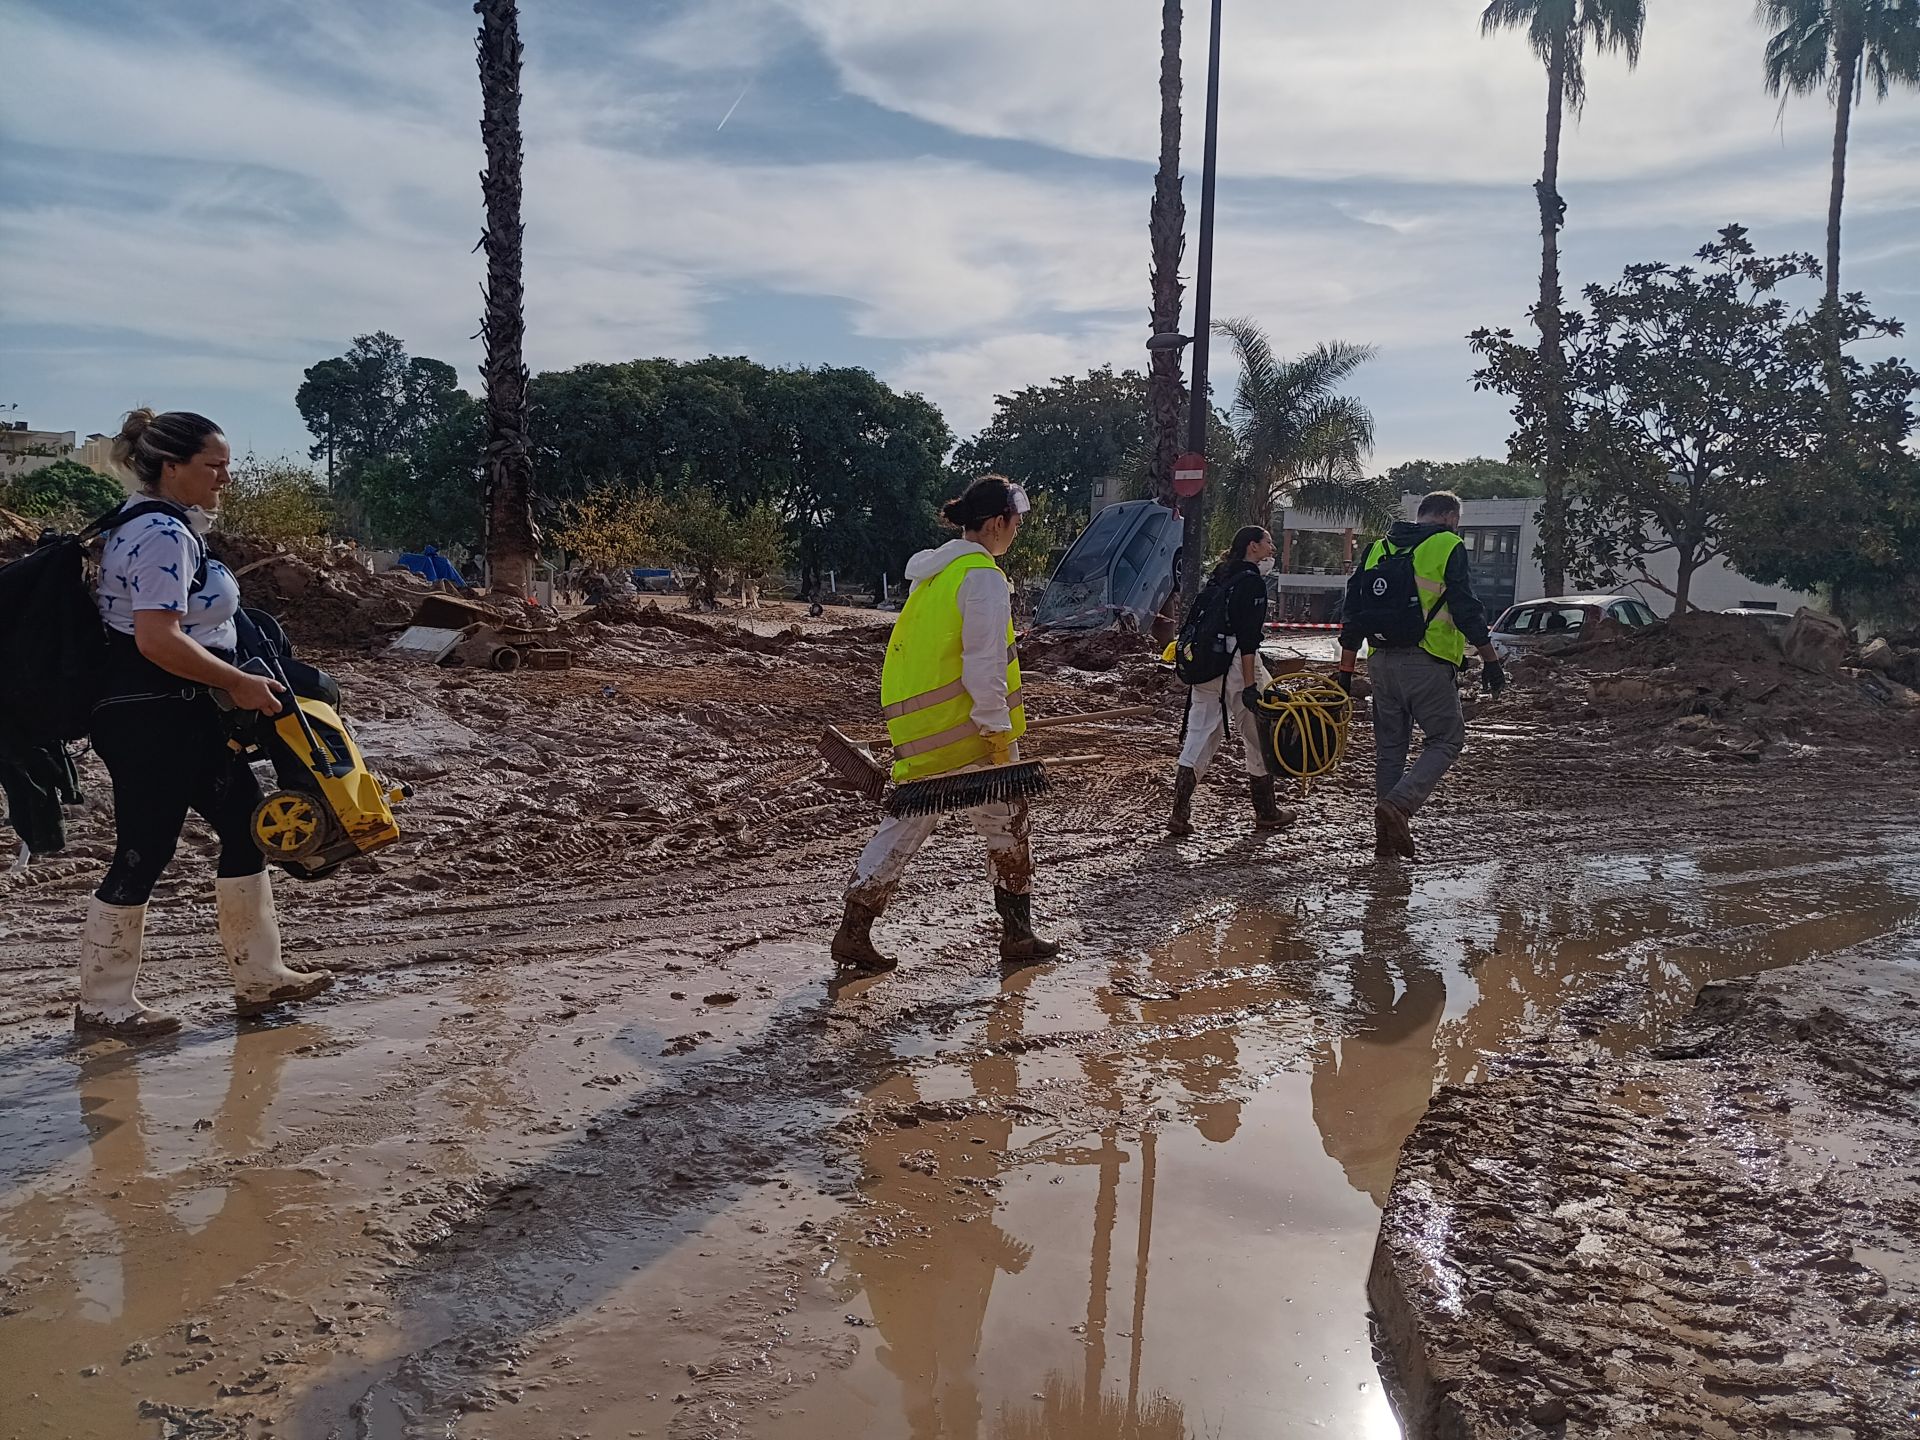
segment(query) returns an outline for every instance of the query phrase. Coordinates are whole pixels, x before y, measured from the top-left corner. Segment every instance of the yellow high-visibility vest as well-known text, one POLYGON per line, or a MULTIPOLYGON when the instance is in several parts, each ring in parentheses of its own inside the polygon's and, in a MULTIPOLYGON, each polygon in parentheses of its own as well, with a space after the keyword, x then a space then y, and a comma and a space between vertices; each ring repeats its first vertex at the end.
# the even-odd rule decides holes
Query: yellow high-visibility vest
MULTIPOLYGON (((1442 531, 1422 541, 1412 552, 1416 582, 1423 611, 1429 611, 1438 602, 1420 644, 1427 652, 1459 668, 1464 664, 1467 647, 1466 638, 1454 623, 1449 609, 1444 602, 1446 568, 1452 554, 1464 541, 1456 531, 1442 531)), ((1385 554, 1386 542, 1380 539, 1369 549, 1361 569, 1371 569, 1385 554)))
MULTIPOLYGON (((912 590, 892 631, 882 674, 882 704, 894 753, 893 780, 901 782, 954 771, 987 759, 992 749, 972 719, 973 700, 963 684, 963 636, 958 594, 962 581, 975 570, 999 569, 990 555, 972 553, 961 555, 912 590)), ((1026 728, 1013 625, 1008 619, 1006 684, 1014 738, 1021 736, 1026 728)))

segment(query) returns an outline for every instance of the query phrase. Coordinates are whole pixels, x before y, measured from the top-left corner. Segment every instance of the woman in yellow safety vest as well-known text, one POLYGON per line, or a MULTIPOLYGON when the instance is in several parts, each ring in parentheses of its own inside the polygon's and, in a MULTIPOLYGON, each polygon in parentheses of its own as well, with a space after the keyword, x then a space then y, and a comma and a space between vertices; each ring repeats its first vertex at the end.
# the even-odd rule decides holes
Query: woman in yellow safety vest
MULTIPOLYGON (((894 755, 893 778, 901 782, 1017 759, 1017 742, 1025 727, 1008 580, 995 561, 1011 547, 1030 506, 1023 488, 999 475, 984 475, 942 510, 943 517, 963 532, 961 538, 912 556, 905 569, 911 588, 889 642, 882 675, 882 702, 894 755)), ((897 961, 876 949, 870 928, 884 911, 907 865, 936 830, 939 815, 888 818, 863 851, 845 899, 844 918, 830 948, 839 969, 871 974, 891 970, 897 961)), ((1001 928, 1002 961, 1017 965, 1051 959, 1059 947, 1036 936, 1032 928, 1029 818, 1024 801, 977 806, 966 813, 985 844, 1001 928)))

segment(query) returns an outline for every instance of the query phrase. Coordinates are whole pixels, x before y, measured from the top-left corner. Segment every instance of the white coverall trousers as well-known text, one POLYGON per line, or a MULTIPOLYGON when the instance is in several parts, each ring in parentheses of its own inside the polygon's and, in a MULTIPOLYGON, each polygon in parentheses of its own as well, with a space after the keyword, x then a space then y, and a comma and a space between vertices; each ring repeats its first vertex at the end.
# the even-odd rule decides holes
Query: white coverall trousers
MULTIPOLYGON (((1218 679, 1190 688, 1186 738, 1178 764, 1194 771, 1197 779, 1204 777, 1224 742, 1225 716, 1222 701, 1222 682, 1218 679)), ((1242 685, 1236 668, 1226 681, 1225 700, 1232 708, 1233 725, 1242 747, 1247 775, 1253 778, 1262 778, 1268 774, 1260 749, 1259 732, 1254 717, 1241 698, 1242 685)))
MULTIPOLYGON (((934 814, 887 818, 863 850, 856 864, 849 897, 876 911, 883 911, 909 864, 934 834, 944 816, 934 814)), ((1031 894, 1032 872, 1029 810, 1025 801, 988 803, 962 811, 986 845, 989 874, 995 887, 1016 894, 1031 894)), ((1018 760, 1018 744, 1011 750, 1012 758, 1018 760)))

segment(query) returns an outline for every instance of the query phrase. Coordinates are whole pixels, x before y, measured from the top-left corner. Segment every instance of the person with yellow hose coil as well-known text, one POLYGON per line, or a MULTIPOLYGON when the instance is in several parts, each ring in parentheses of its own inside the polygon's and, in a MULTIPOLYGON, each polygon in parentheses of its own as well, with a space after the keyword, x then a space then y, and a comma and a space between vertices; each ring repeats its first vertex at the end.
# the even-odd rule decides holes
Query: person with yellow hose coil
MULTIPOLYGON (((1011 546, 1030 507, 1022 487, 999 475, 984 475, 943 509, 943 518, 963 531, 961 538, 912 556, 905 570, 911 589, 888 645, 882 676, 882 703, 894 756, 893 777, 896 784, 1015 760, 1026 724, 1012 621, 1010 584, 996 562, 1011 546)), ((892 970, 897 961, 879 951, 870 935, 911 861, 938 827, 939 815, 887 818, 858 859, 831 950, 837 968, 867 975, 892 970)), ((1028 964, 1052 958, 1059 947, 1037 936, 1032 929, 1032 866, 1028 809, 1024 802, 984 804, 965 812, 985 844, 1001 931, 1001 957, 1007 964, 1028 964)))

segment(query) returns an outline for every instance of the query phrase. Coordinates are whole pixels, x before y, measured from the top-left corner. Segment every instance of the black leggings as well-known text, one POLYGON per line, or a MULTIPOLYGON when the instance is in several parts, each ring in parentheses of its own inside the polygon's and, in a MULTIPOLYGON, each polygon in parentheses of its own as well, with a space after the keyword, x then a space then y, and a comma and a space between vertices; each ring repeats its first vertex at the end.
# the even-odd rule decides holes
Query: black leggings
POLYGON ((92 713, 92 744, 113 778, 116 842, 113 860, 95 896, 104 903, 120 906, 143 905, 173 857, 189 808, 202 815, 222 842, 216 874, 224 878, 262 873, 266 859, 252 838, 251 818, 262 794, 251 767, 228 747, 224 718, 209 695, 202 691, 189 698, 170 696, 105 702, 92 713))

